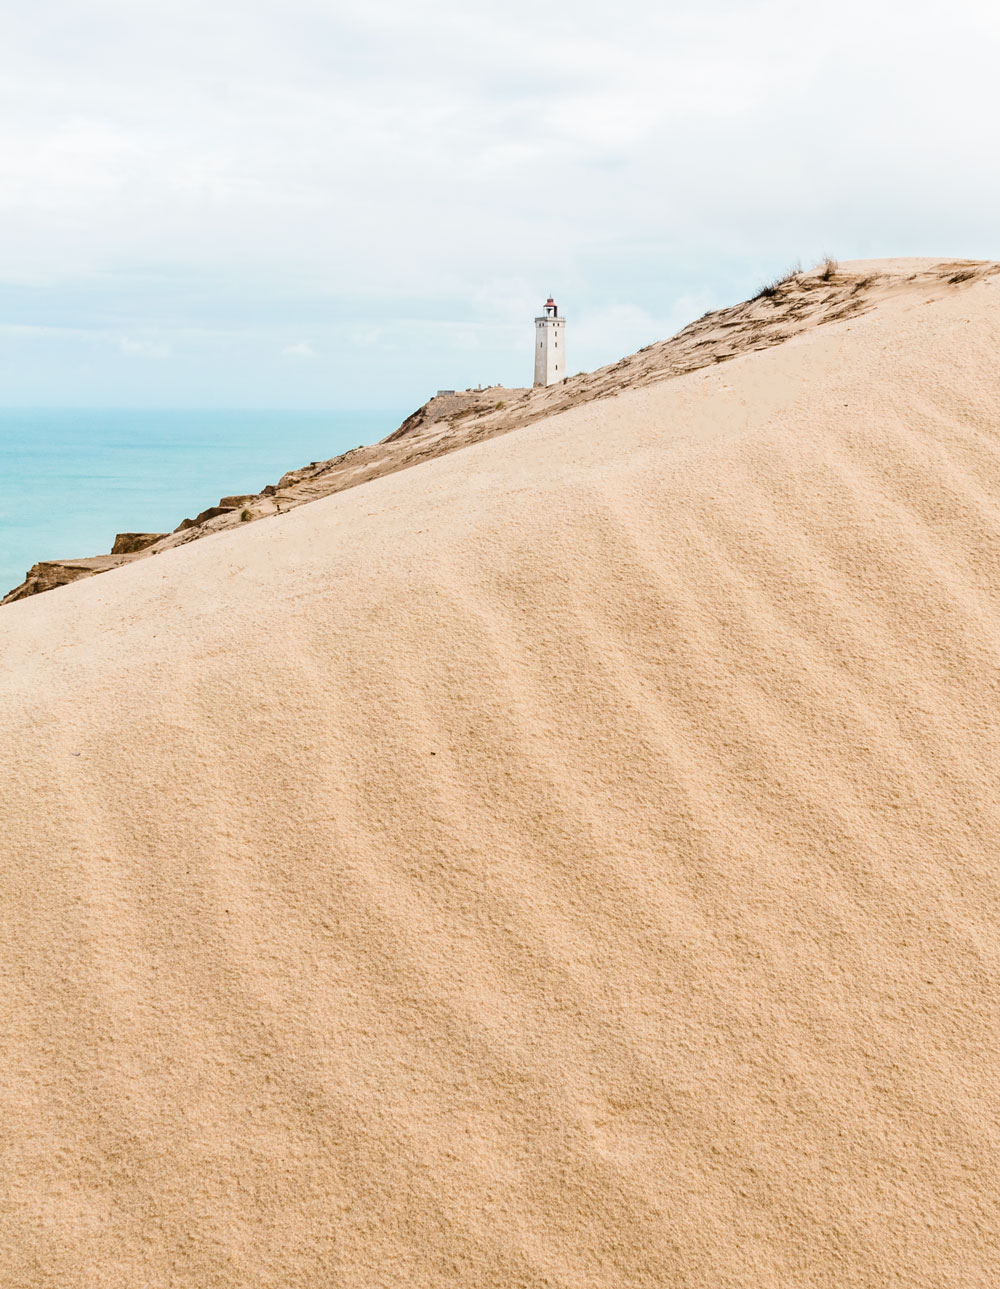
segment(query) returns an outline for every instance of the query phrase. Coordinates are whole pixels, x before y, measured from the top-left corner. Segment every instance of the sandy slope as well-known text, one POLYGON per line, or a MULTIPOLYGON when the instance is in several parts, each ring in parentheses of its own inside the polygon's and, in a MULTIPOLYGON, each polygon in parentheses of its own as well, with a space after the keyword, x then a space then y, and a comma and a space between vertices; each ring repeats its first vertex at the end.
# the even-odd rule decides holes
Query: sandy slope
POLYGON ((862 316, 807 331, 785 344, 585 406, 415 468, 0 611, 0 798, 3 810, 0 1101, 0 1285, 37 1287, 600 1287, 993 1289, 1000 1279, 1000 724, 1000 277, 949 288, 902 287, 862 316))

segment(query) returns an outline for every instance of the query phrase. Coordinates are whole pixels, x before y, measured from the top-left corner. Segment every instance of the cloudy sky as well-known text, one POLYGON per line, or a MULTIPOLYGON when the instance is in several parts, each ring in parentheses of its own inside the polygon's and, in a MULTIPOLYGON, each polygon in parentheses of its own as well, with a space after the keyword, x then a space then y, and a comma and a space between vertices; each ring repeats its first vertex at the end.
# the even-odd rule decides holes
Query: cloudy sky
POLYGON ((0 21, 0 402, 10 405, 401 407, 419 404, 435 387, 530 380, 533 314, 551 290, 569 318, 570 368, 589 369, 666 335, 707 308, 740 299, 794 260, 933 254, 1000 259, 1000 5, 976 2, 803 4, 800 0, 638 0, 628 7, 582 0, 567 4, 521 0, 153 0, 10 0, 0 21))

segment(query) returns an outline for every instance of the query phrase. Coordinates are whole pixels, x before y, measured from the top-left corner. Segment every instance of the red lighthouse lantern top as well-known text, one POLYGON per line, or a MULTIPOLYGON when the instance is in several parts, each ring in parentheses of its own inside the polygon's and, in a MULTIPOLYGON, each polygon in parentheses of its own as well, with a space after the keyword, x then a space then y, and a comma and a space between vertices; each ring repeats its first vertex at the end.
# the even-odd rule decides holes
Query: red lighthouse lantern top
POLYGON ((556 317, 558 312, 553 298, 550 296, 547 300, 545 306, 545 315, 549 317, 556 317))

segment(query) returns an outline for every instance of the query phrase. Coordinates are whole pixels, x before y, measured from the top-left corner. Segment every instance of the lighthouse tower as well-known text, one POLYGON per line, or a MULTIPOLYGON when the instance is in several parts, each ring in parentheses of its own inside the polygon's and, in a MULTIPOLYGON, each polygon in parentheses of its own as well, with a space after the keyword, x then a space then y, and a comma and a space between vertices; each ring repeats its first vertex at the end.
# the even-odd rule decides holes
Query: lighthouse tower
POLYGON ((563 379, 567 375, 565 341, 565 318, 558 315, 558 309, 550 296, 545 305, 543 315, 535 317, 536 336, 534 376, 534 387, 547 386, 563 379))

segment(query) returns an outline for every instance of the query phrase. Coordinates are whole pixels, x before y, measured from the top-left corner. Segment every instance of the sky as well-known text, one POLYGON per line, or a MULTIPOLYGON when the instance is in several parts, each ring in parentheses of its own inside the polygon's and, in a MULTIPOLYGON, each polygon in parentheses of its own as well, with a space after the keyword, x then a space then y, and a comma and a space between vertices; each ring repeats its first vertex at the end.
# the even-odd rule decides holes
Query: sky
POLYGON ((551 292, 567 317, 569 370, 589 370, 669 335, 707 309, 738 301, 792 263, 911 254, 1000 259, 1000 6, 966 0, 938 3, 639 0, 633 3, 420 0, 168 0, 8 0, 0 17, 0 405, 38 406, 371 408, 417 406, 439 387, 531 383, 534 315, 551 292))

